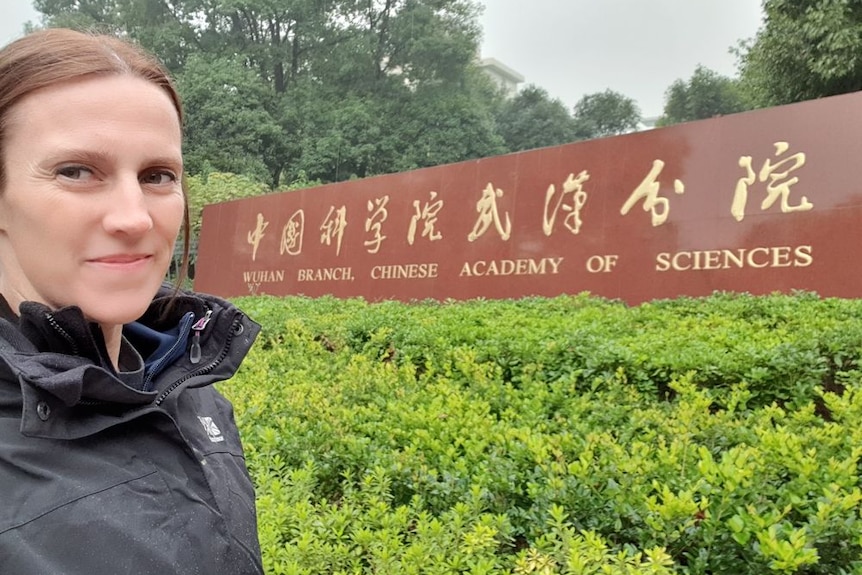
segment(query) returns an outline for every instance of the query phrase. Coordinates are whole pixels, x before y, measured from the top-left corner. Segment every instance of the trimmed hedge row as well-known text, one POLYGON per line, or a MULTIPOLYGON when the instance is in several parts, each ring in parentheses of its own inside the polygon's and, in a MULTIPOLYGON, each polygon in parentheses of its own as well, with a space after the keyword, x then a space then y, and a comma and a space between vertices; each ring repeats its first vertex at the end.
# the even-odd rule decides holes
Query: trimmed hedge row
POLYGON ((862 401, 859 368, 862 342, 862 303, 801 294, 760 296, 726 294, 654 302, 635 307, 586 295, 501 301, 377 303, 329 298, 242 298, 237 303, 264 325, 264 333, 238 376, 221 387, 234 402, 258 496, 261 541, 269 574, 375 573, 747 574, 862 574, 862 493, 859 478, 862 401))

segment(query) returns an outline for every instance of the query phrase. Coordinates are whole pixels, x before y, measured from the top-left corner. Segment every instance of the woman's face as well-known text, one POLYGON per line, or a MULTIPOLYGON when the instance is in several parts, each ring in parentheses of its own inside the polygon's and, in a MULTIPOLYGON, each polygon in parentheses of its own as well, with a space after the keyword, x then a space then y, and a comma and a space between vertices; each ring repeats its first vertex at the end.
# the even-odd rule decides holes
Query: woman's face
POLYGON ((87 318, 105 327, 121 325, 137 319, 147 307, 164 278, 183 217, 181 130, 177 113, 168 95, 156 86, 134 76, 99 76, 35 91, 11 109, 6 138, 3 143, 6 184, 0 196, 0 290, 15 311, 22 301, 37 301, 54 308, 77 304, 87 318))

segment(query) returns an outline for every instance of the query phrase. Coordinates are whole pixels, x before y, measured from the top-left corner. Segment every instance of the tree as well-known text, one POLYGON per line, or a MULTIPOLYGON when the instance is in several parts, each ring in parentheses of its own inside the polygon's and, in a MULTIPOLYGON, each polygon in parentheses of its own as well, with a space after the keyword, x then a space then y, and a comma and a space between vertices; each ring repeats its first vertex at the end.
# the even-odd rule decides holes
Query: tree
POLYGON ((575 139, 589 139, 626 133, 637 129, 641 120, 640 110, 634 100, 609 89, 602 92, 584 95, 575 105, 574 112, 575 139))
POLYGON ((755 107, 773 106, 855 91, 862 89, 862 0, 763 0, 764 22, 753 41, 741 45, 738 50, 741 85, 747 97, 755 107))
POLYGON ((473 69, 459 84, 426 82, 409 87, 400 82, 365 93, 357 90, 322 97, 319 90, 311 90, 302 95, 295 93, 290 104, 305 118, 300 136, 301 155, 292 163, 291 170, 302 170, 310 177, 329 182, 450 163, 502 153, 506 151, 501 138, 496 132, 491 110, 494 94, 481 72, 473 69))
POLYGON ((196 54, 189 59, 178 79, 178 87, 188 112, 185 124, 185 161, 189 173, 199 173, 212 170, 250 175, 275 187, 279 184, 280 174, 288 160, 287 140, 278 121, 274 115, 276 98, 270 87, 251 70, 231 58, 208 58, 202 54, 196 54))
POLYGON ((327 46, 326 57, 313 61, 316 73, 314 81, 299 80, 290 101, 304 120, 302 152, 295 166, 314 178, 336 181, 464 160, 505 151, 489 116, 494 96, 472 64, 479 40, 476 3, 466 0, 373 0, 356 3, 342 2, 343 41, 327 46))
POLYGON ((494 99, 479 84, 472 64, 480 36, 477 20, 479 5, 476 0, 139 0, 35 0, 47 23, 101 28, 131 37, 163 58, 178 78, 186 106, 188 137, 186 149, 190 172, 212 169, 240 172, 267 179, 274 188, 293 180, 301 171, 327 182, 473 158, 504 151, 491 115, 494 99))
POLYGON ((688 81, 676 80, 665 93, 664 113, 657 123, 658 126, 663 126, 740 112, 747 109, 738 85, 738 81, 722 76, 711 70, 699 65, 688 81))
POLYGON ((33 7, 43 15, 44 23, 49 26, 93 30, 128 36, 158 56, 172 72, 178 71, 189 54, 199 49, 194 23, 196 15, 193 9, 182 1, 176 2, 166 2, 162 0, 33 0, 33 7))
POLYGON ((506 153, 505 144, 497 131, 493 116, 492 106, 495 95, 483 72, 472 68, 461 82, 454 86, 447 84, 421 86, 396 109, 390 109, 388 113, 390 139, 387 147, 393 151, 392 166, 396 172, 506 153))
POLYGON ((355 94, 345 94, 334 107, 331 98, 319 99, 320 92, 309 92, 310 98, 293 98, 290 103, 305 116, 301 129, 300 152, 291 169, 304 171, 314 178, 329 182, 369 176, 380 172, 387 163, 388 155, 384 150, 384 121, 383 104, 380 100, 355 94))
POLYGON ((508 151, 513 152, 563 144, 575 140, 575 127, 573 119, 565 105, 559 99, 551 99, 545 90, 533 85, 528 85, 512 98, 502 103, 496 117, 498 131, 504 141, 508 151))

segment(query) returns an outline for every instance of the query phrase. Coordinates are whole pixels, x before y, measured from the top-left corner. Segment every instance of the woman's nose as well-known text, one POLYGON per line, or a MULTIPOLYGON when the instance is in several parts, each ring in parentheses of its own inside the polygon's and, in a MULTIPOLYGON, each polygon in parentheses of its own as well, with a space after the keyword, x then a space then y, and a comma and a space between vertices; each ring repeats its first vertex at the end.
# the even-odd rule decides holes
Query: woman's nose
POLYGON ((132 180, 128 178, 117 182, 105 199, 109 204, 104 206, 105 214, 103 221, 103 225, 106 231, 113 234, 139 235, 153 228, 153 221, 146 201, 146 197, 140 183, 136 178, 132 180))

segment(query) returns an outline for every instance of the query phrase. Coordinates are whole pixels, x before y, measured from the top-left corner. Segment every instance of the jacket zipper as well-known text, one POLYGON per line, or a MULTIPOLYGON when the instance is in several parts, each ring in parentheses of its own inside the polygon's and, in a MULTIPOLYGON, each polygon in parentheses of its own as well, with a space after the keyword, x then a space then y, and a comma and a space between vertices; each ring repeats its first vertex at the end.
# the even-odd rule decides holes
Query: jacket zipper
MULTIPOLYGON (((142 388, 143 391, 150 391, 150 387, 153 379, 153 373, 157 373, 159 368, 166 358, 170 357, 171 355, 180 343, 181 339, 179 337, 171 347, 149 370, 150 374, 145 377, 142 388)), ((192 316, 189 318, 182 318, 179 328, 179 334, 182 334, 186 327, 193 319, 193 315, 190 311, 187 315, 192 316)), ((209 309, 205 317, 207 321, 212 312, 209 309)), ((190 328, 194 330, 200 321, 190 328)), ((195 332, 197 336, 199 332, 195 332)))
POLYGON ((184 382, 196 376, 207 374, 220 364, 227 355, 230 349, 234 335, 239 331, 237 329, 242 319, 242 314, 238 313, 232 323, 228 331, 224 346, 219 354, 213 361, 193 372, 187 374, 172 384, 163 391, 155 401, 154 405, 158 406, 175 390, 184 382))
POLYGON ((208 310, 204 316, 193 325, 191 329, 194 333, 190 349, 189 359, 192 364, 196 364, 200 362, 201 358, 200 335, 209 322, 212 314, 212 310, 208 310))
POLYGON ((70 346, 73 352, 73 355, 79 355, 79 350, 77 345, 73 338, 62 328, 51 313, 45 313, 45 317, 54 330, 64 338, 70 346))

